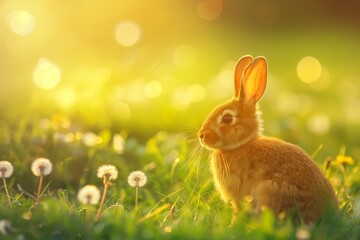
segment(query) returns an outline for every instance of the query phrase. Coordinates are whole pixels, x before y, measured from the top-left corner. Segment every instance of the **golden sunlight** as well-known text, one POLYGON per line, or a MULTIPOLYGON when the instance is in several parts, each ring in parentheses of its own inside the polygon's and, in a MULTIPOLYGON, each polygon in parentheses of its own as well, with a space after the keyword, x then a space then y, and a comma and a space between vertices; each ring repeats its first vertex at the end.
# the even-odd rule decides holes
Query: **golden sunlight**
POLYGON ((61 74, 60 70, 57 65, 56 65, 50 61, 46 58, 40 58, 37 65, 34 70, 33 75, 33 80, 38 88, 45 90, 49 90, 55 88, 59 83, 61 79, 61 74))
POLYGON ((115 37, 118 43, 122 46, 127 47, 132 46, 139 42, 142 34, 141 29, 138 24, 132 21, 123 21, 118 23, 115 27, 114 31, 115 37))
POLYGON ((319 61, 315 58, 310 56, 306 56, 299 61, 297 67, 297 72, 298 76, 303 82, 308 83, 312 83, 316 81, 320 78, 322 71, 322 67, 319 61))
POLYGON ((35 20, 33 16, 29 13, 25 11, 21 10, 16 10, 8 14, 7 21, 7 23, 12 32, 13 32, 21 36, 23 36, 27 35, 32 32, 35 26, 35 20))

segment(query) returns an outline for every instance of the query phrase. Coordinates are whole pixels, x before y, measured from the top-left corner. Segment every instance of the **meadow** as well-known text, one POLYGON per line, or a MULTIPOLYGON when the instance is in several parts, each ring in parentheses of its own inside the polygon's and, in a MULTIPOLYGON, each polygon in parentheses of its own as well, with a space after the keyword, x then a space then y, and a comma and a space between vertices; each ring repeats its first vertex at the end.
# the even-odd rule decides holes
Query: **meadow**
MULTIPOLYGON (((360 186, 359 163, 345 153, 345 148, 340 149, 339 153, 324 160, 322 168, 336 190, 341 210, 339 215, 330 215, 320 224, 312 226, 295 226, 287 216, 274 216, 266 208, 260 217, 255 217, 245 199, 242 204, 243 209, 236 224, 230 227, 231 217, 231 207, 222 201, 214 188, 208 165, 208 153, 193 152, 194 144, 185 133, 170 134, 162 130, 142 144, 136 138, 104 131, 98 134, 83 132, 66 119, 58 117, 53 119, 41 119, 24 121, 15 126, 3 126, 1 130, 1 152, 9 152, 9 159, 14 167, 14 175, 7 179, 10 196, 10 204, 2 185, 1 192, 1 208, 0 219, 10 224, 9 228, 1 228, 2 239, 119 239, 119 237, 126 239, 285 239, 358 239, 360 235, 359 221, 360 215, 360 200, 358 192, 360 186), (118 177, 109 188, 102 215, 97 220, 96 215, 98 205, 85 205, 80 203, 76 196, 81 186, 93 184, 103 191, 102 179, 97 177, 97 168, 104 164, 114 165, 118 170, 118 177), (39 206, 35 207, 36 190, 39 179, 30 171, 32 156, 47 156, 53 163, 53 170, 49 175, 44 177, 44 185, 39 206), (130 172, 139 169, 147 175, 148 183, 139 190, 139 206, 135 210, 135 189, 128 185, 127 178, 130 172)), ((315 151, 312 156, 317 159, 315 151)))
POLYGON ((351 7, 355 2, 340 6, 322 1, 306 4, 243 0, 166 1, 149 2, 114 0, 100 4, 95 0, 85 2, 29 1, 3 0, 0 4, 0 161, 9 161, 13 167, 13 174, 0 182, 0 239, 360 239, 360 149, 359 145, 360 127, 360 70, 357 58, 360 54, 358 44, 360 38, 358 13, 351 7), (340 209, 340 213, 326 216, 322 221, 311 226, 295 225, 287 215, 275 216, 265 208, 259 217, 254 215, 247 199, 242 202, 242 210, 235 225, 229 226, 232 214, 229 204, 222 201, 214 186, 209 167, 209 153, 200 147, 196 135, 203 121, 214 107, 233 96, 233 72, 236 61, 245 54, 266 56, 268 63, 268 86, 260 103, 264 125, 264 133, 297 144, 310 154, 324 172, 336 191, 340 209), (114 165, 119 173, 108 186, 101 216, 97 217, 100 201, 93 205, 81 203, 78 198, 79 190, 90 183, 104 193, 104 179, 98 177, 98 168, 104 165, 114 165), (36 204, 39 179, 31 170, 33 160, 46 157, 52 164, 52 171, 42 179, 40 203, 36 204), (129 174, 138 169, 147 176, 147 184, 137 189, 127 183, 129 174))

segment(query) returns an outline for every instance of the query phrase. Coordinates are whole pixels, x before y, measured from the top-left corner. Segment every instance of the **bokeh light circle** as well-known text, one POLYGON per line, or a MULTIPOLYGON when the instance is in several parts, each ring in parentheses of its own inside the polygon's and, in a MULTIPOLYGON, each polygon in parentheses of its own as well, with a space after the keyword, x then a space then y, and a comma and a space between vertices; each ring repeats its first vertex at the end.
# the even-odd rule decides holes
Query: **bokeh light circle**
POLYGON ((59 67, 50 61, 46 58, 40 58, 37 65, 34 70, 33 75, 33 80, 37 87, 44 90, 49 90, 55 88, 59 83, 61 79, 61 73, 59 67))
POLYGON ((76 99, 76 93, 73 89, 69 88, 65 88, 67 89, 62 89, 58 91, 55 95, 59 106, 63 109, 67 109, 71 107, 75 103, 76 99))
POLYGON ((155 80, 148 82, 145 87, 144 91, 145 95, 149 98, 156 98, 160 96, 162 92, 162 85, 159 81, 155 80))
POLYGON ((322 67, 319 61, 315 58, 310 56, 306 56, 299 61, 297 65, 297 74, 300 79, 301 80, 306 83, 312 83, 316 81, 320 78, 322 71, 322 67))
POLYGON ((118 23, 115 27, 114 32, 116 40, 121 46, 129 47, 134 45, 140 41, 142 34, 142 32, 140 26, 136 23, 132 21, 123 21, 118 23))
POLYGON ((205 99, 206 95, 206 92, 204 87, 198 84, 195 84, 191 85, 186 85, 180 86, 173 91, 171 95, 171 103, 173 108, 177 110, 184 110, 194 102, 199 102, 205 99))
POLYGON ((196 6, 196 9, 198 16, 204 20, 210 21, 213 20, 217 19, 221 14, 223 10, 223 4, 222 0, 199 0, 196 6))
POLYGON ((320 135, 322 135, 328 132, 330 128, 331 124, 329 118, 326 114, 322 113, 320 113, 313 115, 308 121, 307 126, 308 124, 308 129, 313 133, 320 135))
POLYGON ((35 19, 30 13, 23 10, 15 10, 8 15, 7 20, 8 25, 12 32, 13 32, 21 36, 23 36, 27 35, 32 32, 35 26, 35 19))

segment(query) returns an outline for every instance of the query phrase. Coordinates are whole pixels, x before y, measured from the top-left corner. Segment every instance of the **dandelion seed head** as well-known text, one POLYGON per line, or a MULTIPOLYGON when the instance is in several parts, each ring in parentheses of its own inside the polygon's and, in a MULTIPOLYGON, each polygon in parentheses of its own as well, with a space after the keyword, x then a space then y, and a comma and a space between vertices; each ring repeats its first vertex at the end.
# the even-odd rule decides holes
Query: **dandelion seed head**
POLYGON ((94 205, 98 203, 100 199, 100 190, 94 185, 86 185, 79 190, 77 197, 79 201, 80 202, 84 204, 89 204, 94 205))
POLYGON ((118 176, 118 171, 116 167, 112 165, 103 165, 99 167, 97 173, 97 177, 100 178, 108 177, 108 180, 115 180, 118 176))
POLYGON ((6 161, 0 161, 0 177, 4 178, 8 178, 13 174, 13 170, 14 170, 13 166, 10 162, 6 161))
POLYGON ((147 182, 147 176, 141 171, 134 171, 130 173, 128 177, 128 184, 132 187, 143 187, 147 182))
POLYGON ((35 176, 45 176, 51 173, 52 169, 52 164, 49 159, 45 158, 38 158, 34 160, 31 166, 31 170, 35 176))
POLYGON ((7 220, 2 219, 1 221, 0 219, 0 233, 4 234, 2 235, 7 235, 11 233, 13 231, 11 225, 11 223, 7 220))
POLYGON ((307 229, 303 228, 299 228, 298 230, 297 228, 296 235, 296 239, 299 240, 305 240, 310 239, 311 235, 310 233, 307 229))

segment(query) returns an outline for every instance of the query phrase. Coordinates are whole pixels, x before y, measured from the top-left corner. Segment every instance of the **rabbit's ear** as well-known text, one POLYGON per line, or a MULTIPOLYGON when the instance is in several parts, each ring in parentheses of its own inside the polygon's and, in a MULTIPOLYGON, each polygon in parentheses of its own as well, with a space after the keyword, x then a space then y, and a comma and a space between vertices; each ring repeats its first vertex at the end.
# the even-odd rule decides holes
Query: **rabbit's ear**
POLYGON ((253 57, 249 55, 245 55, 240 59, 236 65, 235 70, 234 82, 235 90, 235 99, 239 99, 240 95, 241 87, 241 78, 243 74, 245 69, 253 59, 253 57))
POLYGON ((266 87, 267 77, 267 60, 263 57, 257 57, 247 66, 241 78, 242 83, 241 94, 241 99, 246 102, 250 102, 256 104, 262 96, 264 92, 266 87))

